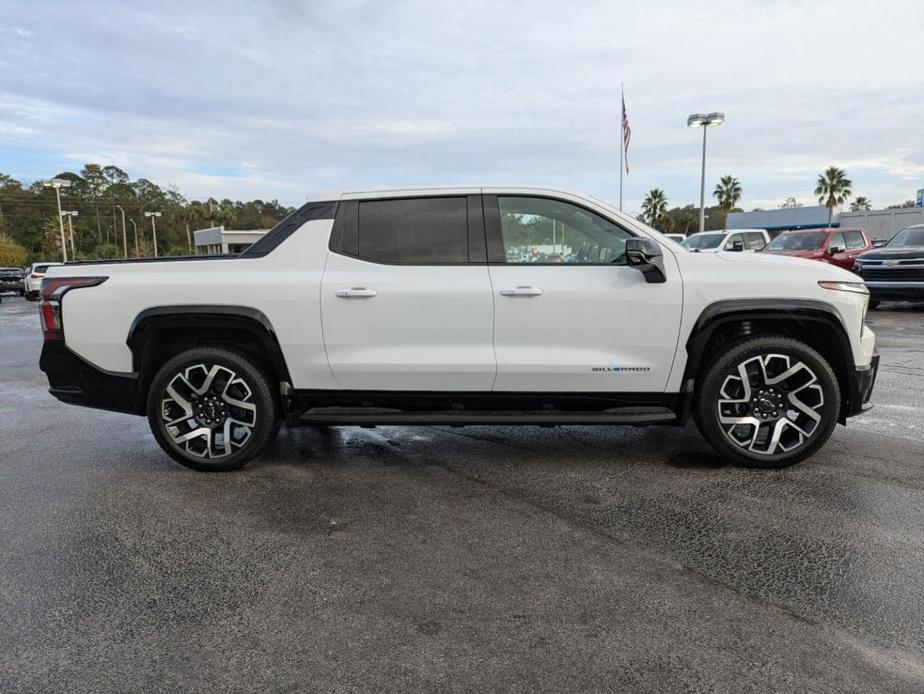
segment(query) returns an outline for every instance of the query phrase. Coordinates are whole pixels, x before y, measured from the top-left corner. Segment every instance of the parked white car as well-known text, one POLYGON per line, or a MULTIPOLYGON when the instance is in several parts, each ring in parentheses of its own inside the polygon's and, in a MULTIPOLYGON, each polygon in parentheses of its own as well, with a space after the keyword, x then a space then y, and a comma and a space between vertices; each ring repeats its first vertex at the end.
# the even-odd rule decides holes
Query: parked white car
POLYGON ((690 251, 705 253, 716 253, 722 251, 736 251, 753 252, 761 249, 770 241, 770 237, 766 229, 735 229, 726 230, 698 232, 689 236, 683 241, 683 245, 690 251))
POLYGON ((678 243, 682 243, 686 239, 685 235, 678 233, 665 233, 664 236, 678 243))
POLYGON ((24 294, 27 300, 34 301, 38 299, 40 290, 41 282, 44 277, 48 267, 62 264, 55 262, 48 262, 44 263, 33 263, 23 278, 24 294))
POLYGON ((155 438, 171 457, 196 470, 226 470, 240 467, 263 451, 283 419, 289 425, 684 424, 692 414, 705 438, 726 459, 749 466, 780 467, 809 457, 825 443, 836 424, 867 408, 878 364, 874 335, 864 323, 869 293, 856 276, 832 265, 764 254, 691 254, 647 226, 597 200, 557 190, 485 187, 339 193, 304 205, 240 256, 75 263, 48 268, 40 306, 45 340, 40 363, 55 397, 67 402, 147 416, 155 438))

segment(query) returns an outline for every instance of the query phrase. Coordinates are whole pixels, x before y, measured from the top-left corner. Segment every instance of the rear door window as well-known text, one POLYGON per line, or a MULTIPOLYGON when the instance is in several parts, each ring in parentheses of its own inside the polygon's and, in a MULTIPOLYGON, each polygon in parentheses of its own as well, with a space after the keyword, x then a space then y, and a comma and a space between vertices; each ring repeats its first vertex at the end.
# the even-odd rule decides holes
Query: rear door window
MULTIPOLYGON (((734 245, 736 241, 740 241, 744 243, 743 235, 741 233, 737 233, 729 236, 724 244, 723 249, 728 251, 732 250, 734 245)), ((747 248, 746 244, 744 248, 747 248)))
POLYGON ((852 250, 866 247, 866 242, 861 231, 849 231, 844 233, 846 240, 848 249, 852 250))
POLYGON ((359 200, 356 242, 356 256, 374 262, 396 264, 456 264, 469 262, 467 198, 461 197, 400 198, 387 200, 359 200))
POLYGON ((745 234, 745 247, 749 250, 759 250, 765 246, 766 242, 764 236, 757 232, 749 232, 745 234))

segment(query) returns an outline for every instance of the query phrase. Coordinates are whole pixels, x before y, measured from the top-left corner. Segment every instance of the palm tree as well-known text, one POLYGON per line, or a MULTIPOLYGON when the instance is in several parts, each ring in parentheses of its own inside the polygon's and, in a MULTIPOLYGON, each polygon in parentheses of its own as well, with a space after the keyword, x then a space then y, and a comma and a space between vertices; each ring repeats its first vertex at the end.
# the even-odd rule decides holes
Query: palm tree
POLYGON ((847 178, 844 170, 834 166, 830 166, 819 176, 814 194, 818 196, 819 202, 828 207, 828 225, 830 226, 833 214, 833 208, 844 203, 851 195, 852 182, 847 178))
POLYGON ((657 188, 650 190, 642 204, 642 219, 655 228, 666 214, 668 202, 663 190, 657 188))
POLYGON ((728 213, 734 208, 741 197, 742 189, 739 180, 729 174, 721 178, 719 184, 717 184, 713 193, 718 202, 718 206, 725 212, 726 221, 728 213))
POLYGON ((863 196, 859 196, 852 202, 850 207, 851 211, 860 211, 871 210, 872 205, 870 200, 863 196))

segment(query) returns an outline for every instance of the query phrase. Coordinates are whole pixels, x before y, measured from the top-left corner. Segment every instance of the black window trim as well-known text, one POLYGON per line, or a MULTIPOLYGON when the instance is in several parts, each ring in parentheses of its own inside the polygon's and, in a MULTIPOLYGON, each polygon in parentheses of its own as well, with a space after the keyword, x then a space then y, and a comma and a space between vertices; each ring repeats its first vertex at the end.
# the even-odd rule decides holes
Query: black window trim
POLYGON ((595 216, 603 218, 633 238, 639 235, 610 217, 575 201, 552 195, 544 194, 511 192, 496 194, 486 194, 482 196, 484 208, 484 222, 487 240, 487 250, 488 266, 534 267, 627 267, 627 264, 585 263, 512 263, 507 261, 503 242, 498 201, 498 197, 535 198, 554 201, 569 204, 595 216))
POLYGON ((325 201, 309 202, 287 216, 262 237, 252 244, 236 257, 253 258, 264 257, 273 251, 308 221, 324 219, 335 219, 338 211, 339 200, 325 201))
POLYGON ((388 266, 458 266, 485 265, 487 260, 486 249, 486 238, 483 203, 481 194, 464 193, 460 194, 429 194, 356 198, 342 201, 336 215, 328 247, 331 252, 373 264, 388 266), (367 258, 358 254, 358 226, 359 204, 363 202, 433 199, 462 198, 466 199, 468 260, 455 262, 410 262, 388 261, 367 258))

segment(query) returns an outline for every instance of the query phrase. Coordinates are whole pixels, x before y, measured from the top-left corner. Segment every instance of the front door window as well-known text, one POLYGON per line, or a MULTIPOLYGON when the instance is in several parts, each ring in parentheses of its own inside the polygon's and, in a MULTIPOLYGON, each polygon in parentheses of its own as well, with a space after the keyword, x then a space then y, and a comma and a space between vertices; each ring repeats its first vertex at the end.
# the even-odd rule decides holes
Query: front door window
POLYGON ((505 258, 507 264, 540 264, 625 265, 625 241, 632 236, 616 224, 576 205, 557 200, 533 197, 498 197, 498 204, 505 258))

